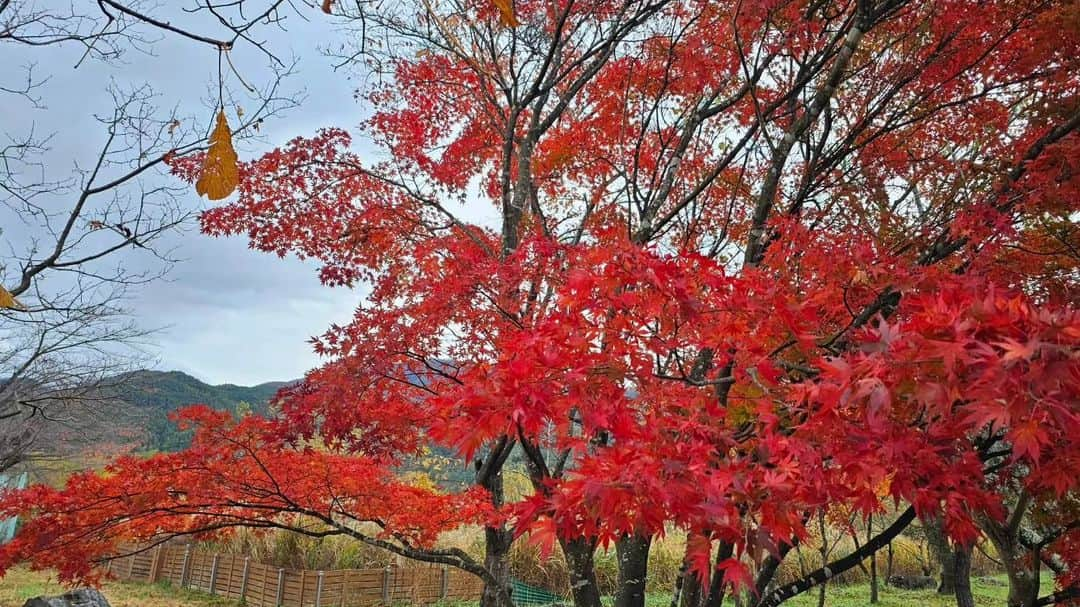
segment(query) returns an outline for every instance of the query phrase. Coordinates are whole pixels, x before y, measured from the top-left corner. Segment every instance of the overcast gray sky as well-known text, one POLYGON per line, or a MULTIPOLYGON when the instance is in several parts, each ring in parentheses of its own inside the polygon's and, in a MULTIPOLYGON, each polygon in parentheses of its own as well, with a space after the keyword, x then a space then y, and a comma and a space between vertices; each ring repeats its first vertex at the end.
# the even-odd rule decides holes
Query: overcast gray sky
MULTIPOLYGON (((253 384, 265 381, 295 379, 319 362, 307 340, 333 323, 347 321, 364 290, 330 289, 319 284, 313 265, 251 251, 244 238, 210 239, 193 228, 175 238, 173 255, 180 258, 166 280, 139 287, 131 304, 141 326, 163 328, 154 337, 150 353, 159 369, 179 369, 211 383, 253 384)), ((216 51, 206 45, 168 36, 153 47, 154 56, 129 51, 119 63, 86 62, 73 70, 83 50, 74 46, 25 49, 5 48, 0 64, 0 82, 17 78, 17 67, 34 60, 39 74, 52 77, 39 91, 47 109, 37 109, 5 99, 0 117, 0 132, 17 134, 33 124, 37 130, 57 133, 46 161, 51 175, 68 175, 73 162, 89 163, 105 135, 92 114, 110 112, 113 104, 106 90, 107 82, 128 83, 150 82, 160 95, 163 107, 175 105, 205 116, 209 89, 216 92, 216 51)), ((300 107, 265 125, 266 144, 240 149, 241 160, 322 126, 340 126, 353 130, 362 118, 363 108, 353 99, 357 82, 344 72, 334 72, 330 60, 319 53, 319 44, 334 44, 341 33, 314 8, 309 23, 290 15, 287 32, 261 30, 269 45, 283 58, 297 57, 297 74, 285 82, 286 89, 306 89, 306 98, 300 107)), ((233 54, 244 77, 254 83, 267 81, 266 59, 249 47, 239 46, 233 54)), ((136 248, 125 252, 121 263, 137 265, 148 262, 136 248)), ((193 209, 207 207, 191 190, 189 203, 193 209)))

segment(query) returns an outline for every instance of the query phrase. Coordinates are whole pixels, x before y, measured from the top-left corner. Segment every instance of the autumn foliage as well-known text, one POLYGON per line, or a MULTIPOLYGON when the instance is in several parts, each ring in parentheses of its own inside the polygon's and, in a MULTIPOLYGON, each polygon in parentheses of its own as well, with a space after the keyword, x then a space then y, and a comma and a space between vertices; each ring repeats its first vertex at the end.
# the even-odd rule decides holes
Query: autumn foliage
MULTIPOLYGON (((361 129, 385 154, 362 159, 348 132, 334 128, 296 139, 240 167, 239 196, 201 216, 210 236, 245 235, 257 250, 318 260, 323 283, 366 293, 352 320, 314 340, 328 362, 279 395, 275 418, 234 421, 201 408, 185 414, 200 436, 188 452, 119 461, 103 475, 86 473, 60 491, 40 487, 4 499, 3 511, 27 513, 33 520, 0 559, 59 567, 68 579, 93 576, 89 563, 125 539, 270 526, 348 535, 415 557, 463 566, 488 581, 487 605, 506 603, 505 544, 521 534, 579 555, 574 599, 582 607, 595 605, 587 590, 593 548, 680 529, 691 533, 690 569, 702 579, 719 572, 708 601, 722 601, 725 588, 750 589, 767 605, 763 564, 806 536, 809 518, 839 503, 864 514, 911 507, 920 519, 941 518, 953 541, 968 545, 1019 502, 1041 513, 1042 550, 1066 564, 1056 579, 1063 592, 1076 588, 1080 538, 1072 508, 1080 457, 1080 311, 1076 311, 1080 182, 1079 31, 1076 2, 702 2, 466 3, 468 14, 443 14, 429 4, 367 22, 397 43, 378 51, 387 77, 365 93, 373 113, 361 129), (432 443, 451 448, 478 471, 475 489, 448 495, 404 486, 392 467, 432 443), (437 533, 461 524, 483 524, 489 536, 484 560, 437 549, 437 533), (522 454, 535 491, 521 502, 503 503, 499 472, 514 449, 522 454), (489 203, 499 220, 486 224, 462 220, 458 203, 489 203)), ((199 178, 200 158, 177 158, 172 169, 189 182, 199 178)))

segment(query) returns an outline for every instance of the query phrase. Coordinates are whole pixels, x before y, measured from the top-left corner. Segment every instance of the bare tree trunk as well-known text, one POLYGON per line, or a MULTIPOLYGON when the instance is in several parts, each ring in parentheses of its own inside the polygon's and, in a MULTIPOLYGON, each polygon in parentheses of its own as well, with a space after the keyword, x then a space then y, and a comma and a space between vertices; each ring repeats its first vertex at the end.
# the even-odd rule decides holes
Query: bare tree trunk
MULTIPOLYGON (((714 571, 714 574, 711 579, 708 594, 706 598, 706 607, 721 607, 723 603, 725 595, 725 590, 723 582, 723 576, 714 571)), ((732 557, 734 552, 734 545, 726 542, 721 542, 716 559, 717 564, 732 557)))
MULTIPOLYGON (((870 597, 870 603, 875 604, 879 602, 876 551, 870 553, 870 586, 871 590, 870 597)), ((873 539, 873 519, 871 514, 867 519, 867 543, 873 539)))
POLYGON ((767 590, 770 586, 781 563, 792 548, 793 544, 786 544, 781 546, 779 555, 769 555, 763 562, 757 573, 753 590, 753 594, 757 597, 764 596, 767 590))
MULTIPOLYGON (((481 596, 480 607, 512 607, 513 603, 510 594, 512 588, 509 565, 509 551, 513 542, 513 532, 502 525, 485 527, 485 554, 484 565, 496 582, 486 581, 481 596)), ((504 481, 501 468, 506 456, 505 444, 501 444, 488 455, 489 461, 485 464, 478 462, 478 483, 489 491, 492 505, 497 508, 504 504, 504 481)))
POLYGON ((685 574, 688 568, 684 560, 680 568, 675 581, 675 584, 672 595, 672 600, 669 607, 680 607, 681 596, 684 584, 685 574))
MULTIPOLYGON (((827 529, 824 512, 820 512, 818 517, 819 531, 821 535, 821 545, 820 547, 821 561, 823 565, 828 562, 829 550, 829 545, 827 533, 827 529)), ((818 607, 825 607, 826 596, 828 581, 827 579, 819 586, 818 601, 818 607)), ((802 577, 806 577, 805 572, 802 577)))
POLYGON ((682 569, 682 589, 681 594, 680 607, 702 607, 705 596, 704 596, 702 580, 692 570, 690 566, 689 556, 690 546, 694 545, 693 536, 693 531, 687 534, 687 553, 684 558, 682 569))
POLYGON ((982 521, 983 530, 994 546, 999 555, 1008 577, 1009 583, 1008 607, 1034 607, 1038 601, 1039 585, 1039 562, 1037 557, 1029 559, 1033 554, 1020 540, 1021 523, 1032 496, 1025 491, 1020 494, 1017 504, 1008 518, 1003 523, 985 517, 982 521))
POLYGON ((955 576, 956 569, 955 554, 946 537, 940 519, 925 523, 925 533, 932 552, 939 565, 940 580, 937 592, 941 594, 953 595, 956 593, 955 576))
POLYGON ((683 587, 681 595, 680 607, 701 607, 703 603, 703 587, 702 580, 689 567, 685 567, 683 574, 683 587))
POLYGON ((506 592, 510 587, 509 550, 513 540, 512 531, 504 528, 485 527, 485 567, 497 581, 497 585, 485 583, 481 596, 480 607, 509 607, 513 604, 506 600, 506 592))
POLYGON ((1025 555, 1026 550, 1016 545, 1003 546, 995 544, 997 548, 1005 567, 1009 582, 1009 592, 1007 603, 1008 607, 1035 607, 1038 599, 1039 585, 1039 576, 1037 570, 1033 570, 1027 565, 1025 555))
POLYGON ((891 541, 887 546, 887 555, 886 572, 885 579, 887 585, 890 579, 893 575, 894 555, 894 551, 893 544, 891 541))
POLYGON ((594 563, 595 543, 584 538, 575 538, 574 540, 560 542, 568 563, 571 590, 575 607, 600 607, 601 604, 598 585, 596 580, 594 563))
MULTIPOLYGON (((579 537, 572 539, 559 539, 560 545, 566 558, 572 596, 576 607, 601 607, 599 589, 595 574, 595 558, 596 542, 592 539, 579 537)), ((520 444, 525 453, 525 462, 531 482, 536 490, 543 493, 547 491, 545 482, 552 477, 552 473, 546 461, 543 453, 538 446, 523 439, 520 444)))
POLYGON ((645 585, 647 577, 648 559, 651 542, 651 537, 640 535, 627 535, 616 542, 616 548, 619 571, 617 588, 614 603, 615 607, 645 607, 645 585))
POLYGON ((954 575, 955 585, 955 594, 957 602, 957 607, 975 607, 973 596, 971 590, 970 580, 972 553, 972 547, 958 547, 955 552, 954 557, 955 571, 954 575))

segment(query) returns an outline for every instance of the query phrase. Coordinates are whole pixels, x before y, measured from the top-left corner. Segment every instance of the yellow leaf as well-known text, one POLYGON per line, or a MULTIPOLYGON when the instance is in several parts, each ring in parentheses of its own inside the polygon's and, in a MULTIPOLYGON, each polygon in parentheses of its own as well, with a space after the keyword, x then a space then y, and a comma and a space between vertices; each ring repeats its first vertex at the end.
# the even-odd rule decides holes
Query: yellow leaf
POLYGON ((26 307, 15 299, 13 295, 2 286, 0 286, 0 308, 12 309, 25 311, 26 307))
POLYGON ((517 27, 520 23, 516 17, 513 5, 513 0, 491 0, 492 2, 500 12, 501 20, 504 25, 512 28, 517 27))
POLYGON ((224 111, 218 113, 216 125, 209 139, 210 146, 206 156, 200 176, 196 183, 196 190, 198 194, 205 195, 211 200, 219 200, 225 198, 234 191, 238 184, 239 178, 237 162, 238 158, 231 141, 231 136, 224 111))

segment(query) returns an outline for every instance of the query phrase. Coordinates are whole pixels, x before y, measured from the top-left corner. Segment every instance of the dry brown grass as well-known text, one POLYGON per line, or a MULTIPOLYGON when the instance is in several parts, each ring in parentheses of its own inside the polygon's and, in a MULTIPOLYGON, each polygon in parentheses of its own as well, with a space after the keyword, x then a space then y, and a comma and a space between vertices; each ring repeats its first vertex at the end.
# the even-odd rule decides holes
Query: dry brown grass
MULTIPOLYGON (((157 584, 112 581, 105 584, 101 590, 113 607, 237 607, 237 602, 207 595, 203 593, 157 584)), ((35 572, 23 567, 17 567, 10 570, 0 581, 0 607, 21 607, 27 599, 43 595, 51 596, 64 593, 65 588, 57 583, 54 576, 46 572, 35 572)))

